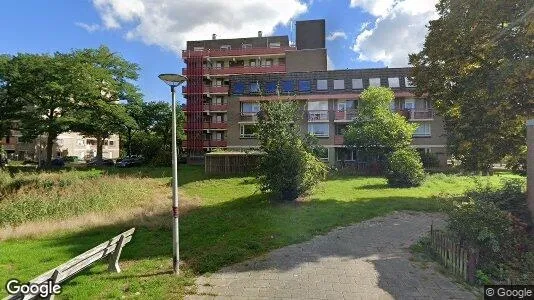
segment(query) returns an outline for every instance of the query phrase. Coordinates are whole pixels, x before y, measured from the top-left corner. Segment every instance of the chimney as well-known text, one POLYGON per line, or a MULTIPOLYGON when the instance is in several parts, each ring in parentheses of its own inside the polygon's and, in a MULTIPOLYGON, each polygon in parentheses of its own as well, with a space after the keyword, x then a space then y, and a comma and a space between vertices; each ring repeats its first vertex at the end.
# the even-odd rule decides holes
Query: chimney
POLYGON ((262 31, 258 31, 258 37, 262 37, 262 31))
POLYGON ((215 33, 213 34, 212 35, 212 40, 216 40, 217 35, 215 33))

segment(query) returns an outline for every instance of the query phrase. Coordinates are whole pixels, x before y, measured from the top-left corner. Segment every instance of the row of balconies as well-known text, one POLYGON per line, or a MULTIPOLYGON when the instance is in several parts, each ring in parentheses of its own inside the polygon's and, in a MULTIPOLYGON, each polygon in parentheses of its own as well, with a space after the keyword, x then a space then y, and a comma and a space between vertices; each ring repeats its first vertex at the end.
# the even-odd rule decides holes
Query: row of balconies
MULTIPOLYGON (((205 147, 227 147, 227 141, 223 140, 202 140, 202 146, 205 147)), ((189 144, 187 140, 186 141, 182 141, 182 147, 189 148, 191 148, 195 146, 193 142, 190 143, 189 144)))
MULTIPOLYGON (((285 64, 274 65, 266 66, 262 65, 258 66, 235 66, 224 68, 210 68, 204 67, 202 74, 205 75, 228 75, 251 74, 278 73, 286 73, 286 68, 285 64)), ((189 69, 183 68, 181 73, 187 76, 194 76, 199 74, 193 71, 189 72, 189 69)))
MULTIPOLYGON (((349 122, 355 119, 358 113, 357 109, 348 109, 343 111, 321 110, 306 111, 307 121, 310 122, 330 122, 330 116, 333 115, 334 122, 349 122)), ((434 112, 431 108, 426 110, 395 110, 402 115, 406 116, 408 120, 413 121, 418 121, 433 120, 434 116, 434 112)), ((240 122, 257 122, 257 117, 255 113, 241 113, 240 118, 240 122)))
POLYGON ((249 48, 227 49, 203 50, 182 50, 182 58, 186 59, 190 57, 197 57, 201 56, 207 59, 211 57, 233 57, 253 55, 270 55, 283 54, 287 51, 297 50, 295 47, 276 47, 278 48, 270 47, 266 47, 262 48, 249 48))

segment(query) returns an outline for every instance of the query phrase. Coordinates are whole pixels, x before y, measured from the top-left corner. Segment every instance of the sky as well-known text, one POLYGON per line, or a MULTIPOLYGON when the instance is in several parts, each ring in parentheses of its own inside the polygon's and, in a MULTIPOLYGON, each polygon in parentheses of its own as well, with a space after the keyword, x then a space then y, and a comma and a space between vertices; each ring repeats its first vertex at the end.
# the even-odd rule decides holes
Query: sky
POLYGON ((91 48, 106 45, 114 52, 120 53, 127 60, 138 64, 141 69, 137 83, 146 101, 170 101, 169 89, 156 76, 161 73, 180 73, 184 64, 181 58, 181 50, 185 48, 186 41, 210 39, 213 32, 218 38, 255 37, 260 29, 264 35, 287 35, 294 41, 294 22, 298 20, 326 19, 328 69, 345 69, 379 67, 400 67, 408 65, 408 54, 419 51, 422 47, 427 30, 427 22, 437 17, 435 9, 435 0, 203 0, 3 0, 0 12, 0 28, 4 28, 0 38, 0 53, 14 54, 19 53, 40 53, 67 52, 74 49, 91 48))

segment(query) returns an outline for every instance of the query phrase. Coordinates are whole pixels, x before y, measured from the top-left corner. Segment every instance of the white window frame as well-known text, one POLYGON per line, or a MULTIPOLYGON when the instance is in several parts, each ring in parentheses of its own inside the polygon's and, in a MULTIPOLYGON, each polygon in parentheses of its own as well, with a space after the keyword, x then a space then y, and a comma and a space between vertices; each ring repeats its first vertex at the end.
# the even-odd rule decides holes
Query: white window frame
POLYGON ((323 123, 308 123, 308 133, 317 137, 329 137, 329 133, 330 127, 329 123, 325 123, 327 122, 323 123), (326 132, 323 134, 318 134, 316 133, 314 128, 320 126, 326 126, 326 132))
POLYGON ((389 77, 388 80, 388 86, 391 88, 399 88, 400 86, 400 81, 398 77, 389 77))
POLYGON ((253 124, 240 124, 240 138, 256 138, 256 133, 248 134, 245 133, 245 126, 256 126, 253 124))
POLYGON ((242 102, 240 106, 240 110, 241 114, 255 114, 259 112, 260 110, 260 103, 250 102, 242 102), (256 107, 257 109, 258 110, 254 110, 245 112, 243 110, 243 106, 246 104, 250 104, 253 108, 256 107))
POLYGON ((359 78, 355 78, 357 79, 352 79, 352 89, 363 89, 363 79, 359 78))
POLYGON ((327 111, 328 109, 328 100, 325 100, 321 101, 308 101, 307 105, 308 109, 308 111, 327 111), (311 104, 313 105, 310 105, 311 104))
POLYGON ((416 130, 413 135, 415 137, 430 137, 431 135, 431 123, 427 122, 421 122, 416 130), (416 132, 421 128, 425 128, 426 129, 421 132, 416 132))
POLYGON ((335 79, 337 80, 333 80, 333 89, 336 90, 340 90, 345 89, 345 80, 343 79, 335 79))
POLYGON ((369 78, 369 87, 379 87, 381 83, 381 82, 380 78, 369 78))
POLYGON ((195 47, 194 46, 193 51, 204 51, 204 47, 195 47))
POLYGON ((269 48, 280 48, 281 46, 280 42, 271 42, 273 43, 269 43, 269 48))

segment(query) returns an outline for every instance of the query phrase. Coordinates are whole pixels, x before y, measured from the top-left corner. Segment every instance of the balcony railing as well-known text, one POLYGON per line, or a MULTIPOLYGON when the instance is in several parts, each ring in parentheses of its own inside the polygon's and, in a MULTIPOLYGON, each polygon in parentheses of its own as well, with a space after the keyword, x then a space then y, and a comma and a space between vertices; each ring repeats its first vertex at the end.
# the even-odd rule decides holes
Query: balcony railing
POLYGON ((329 111, 327 110, 311 110, 307 112, 308 116, 308 122, 327 121, 329 121, 329 111))
POLYGON ((228 128, 228 124, 225 122, 204 122, 203 127, 205 129, 226 129, 228 128))
POLYGON ((344 143, 344 136, 342 135, 335 135, 334 138, 334 145, 343 145, 344 143))
POLYGON ((221 140, 204 140, 203 142, 203 146, 206 147, 227 147, 227 141, 221 140))
POLYGON ((258 120, 257 113, 248 113, 242 112, 240 115, 240 122, 257 122, 258 120))
POLYGON ((228 105, 226 104, 212 105, 214 104, 206 104, 208 105, 204 105, 204 111, 227 111, 228 107, 228 105))
POLYGON ((339 111, 335 111, 335 116, 334 120, 339 121, 350 121, 354 120, 357 115, 357 110, 355 109, 345 109, 347 110, 339 111))
MULTIPOLYGON (((252 74, 275 73, 286 73, 286 68, 285 64, 278 64, 280 65, 262 66, 236 66, 225 68, 203 68, 203 75, 223 75, 246 74, 252 74)), ((191 76, 188 69, 186 68, 182 70, 182 74, 187 76, 191 76)))
MULTIPOLYGON (((229 87, 227 86, 209 86, 205 85, 203 88, 203 94, 211 93, 212 94, 228 94, 229 90, 229 87)), ((197 93, 199 92, 194 92, 186 86, 182 86, 182 93, 185 94, 192 94, 197 93)))
POLYGON ((287 51, 292 51, 297 49, 294 47, 287 47, 269 48, 266 47, 262 48, 250 48, 228 49, 204 50, 200 51, 188 50, 182 50, 182 58, 185 59, 189 57, 196 57, 200 56, 207 57, 219 57, 234 56, 257 55, 262 55, 283 54, 287 51))
POLYGON ((434 113, 433 109, 420 110, 402 109, 397 109, 398 113, 404 116, 408 119, 412 121, 423 120, 433 120, 434 118, 434 113))

